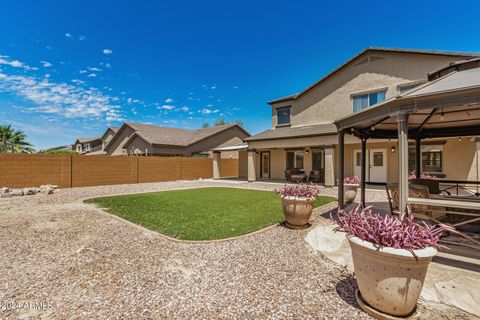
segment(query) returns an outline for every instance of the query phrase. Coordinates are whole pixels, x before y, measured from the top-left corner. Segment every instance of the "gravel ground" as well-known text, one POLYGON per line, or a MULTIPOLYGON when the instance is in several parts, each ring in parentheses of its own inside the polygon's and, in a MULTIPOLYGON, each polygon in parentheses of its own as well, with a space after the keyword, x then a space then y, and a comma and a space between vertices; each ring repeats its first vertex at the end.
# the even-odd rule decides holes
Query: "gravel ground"
MULTIPOLYGON (((251 184, 233 184, 203 181, 93 187, 66 189, 50 196, 37 195, 0 200, 0 299, 2 309, 0 319, 6 318, 105 319, 191 318, 280 319, 290 318, 341 319, 369 319, 354 303, 355 282, 348 272, 313 252, 304 240, 307 230, 293 231, 280 226, 266 231, 231 241, 199 244, 172 242, 155 234, 113 218, 92 206, 83 204, 82 199, 94 196, 219 185, 267 189, 273 189, 279 185, 259 183, 251 184), (46 308, 35 310, 24 308, 13 310, 4 310, 8 302, 18 303, 29 302, 45 303, 46 308)), ((437 319, 467 319, 464 314, 442 307, 426 318, 437 319)), ((323 219, 320 215, 334 208, 335 203, 315 210, 314 219, 323 219)), ((368 192, 369 199, 378 200, 378 192, 368 192)), ((323 189, 323 194, 334 194, 335 190, 323 189)))

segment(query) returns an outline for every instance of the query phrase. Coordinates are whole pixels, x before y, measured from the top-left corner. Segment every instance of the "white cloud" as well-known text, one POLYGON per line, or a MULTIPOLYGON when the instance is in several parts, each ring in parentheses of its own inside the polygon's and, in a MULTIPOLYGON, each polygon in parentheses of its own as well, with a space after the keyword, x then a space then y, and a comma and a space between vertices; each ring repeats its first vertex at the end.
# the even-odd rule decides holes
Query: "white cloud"
POLYGON ((110 68, 112 67, 110 63, 105 63, 105 67, 110 68))
POLYGON ((84 74, 88 72, 85 70, 80 70, 79 72, 80 74, 84 74))
POLYGON ((180 108, 180 110, 187 112, 191 109, 187 106, 182 106, 184 107, 180 108))
POLYGON ((113 98, 104 94, 95 88, 87 88, 74 84, 70 84, 59 82, 52 82, 48 79, 29 76, 9 75, 4 73, 0 73, 0 91, 10 92, 35 104, 36 106, 27 110, 31 112, 36 112, 54 114, 58 117, 69 118, 104 118, 108 121, 122 120, 122 115, 120 106, 112 103, 113 98))
POLYGON ((105 49, 104 48, 103 53, 109 55, 107 54, 111 54, 114 52, 110 49, 105 49))
POLYGON ((162 121, 165 123, 173 124, 177 124, 179 122, 177 120, 171 119, 169 120, 162 121))
POLYGON ((174 100, 171 98, 167 98, 165 101, 165 103, 172 103, 174 100))
POLYGON ((0 65, 8 65, 15 68, 22 68, 26 70, 37 70, 39 69, 35 67, 31 67, 22 62, 18 60, 10 60, 8 56, 0 56, 0 65))
POLYGON ((235 90, 239 88, 238 86, 233 86, 232 89, 235 90))
POLYGON ((74 79, 70 81, 73 83, 83 84, 85 82, 83 81, 78 79, 74 79))
POLYGON ((49 62, 47 61, 39 61, 42 63, 43 67, 47 67, 45 68, 50 67, 53 65, 49 62))
POLYGON ((217 109, 212 109, 204 108, 199 111, 199 112, 205 115, 208 114, 212 114, 217 113, 220 111, 217 109))
POLYGON ((175 109, 175 106, 171 105, 163 105, 160 107, 157 108, 160 109, 167 110, 171 110, 175 109))
POLYGON ((73 36, 69 33, 65 33, 65 37, 70 38, 73 36))
POLYGON ((210 87, 212 88, 210 89, 215 90, 216 89, 216 85, 214 85, 210 87))
POLYGON ((81 41, 86 39, 86 36, 84 35, 79 35, 78 37, 79 41, 80 39, 81 41))
POLYGON ((94 71, 98 72, 102 71, 102 69, 95 67, 88 67, 86 68, 90 71, 94 71))
POLYGON ((97 77, 97 74, 93 73, 92 73, 87 76, 88 77, 97 77))

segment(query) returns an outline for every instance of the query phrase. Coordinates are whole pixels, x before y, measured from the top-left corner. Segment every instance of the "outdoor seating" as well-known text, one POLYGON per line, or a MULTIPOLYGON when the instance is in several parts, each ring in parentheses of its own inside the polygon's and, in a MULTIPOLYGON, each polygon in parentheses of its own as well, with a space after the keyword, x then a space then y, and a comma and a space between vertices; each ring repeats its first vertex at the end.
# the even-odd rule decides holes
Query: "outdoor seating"
MULTIPOLYGON (((417 219, 439 224, 442 223, 455 228, 466 224, 476 222, 480 220, 480 214, 476 211, 469 212, 463 207, 459 201, 443 199, 452 199, 435 195, 430 195, 427 186, 414 184, 409 184, 409 204, 407 208, 412 215, 417 219), (446 223, 443 219, 447 217, 447 215, 465 216, 471 218, 468 220, 456 223, 446 223)), ((399 193, 398 184, 387 184, 386 186, 387 196, 392 214, 396 215, 400 215, 399 206, 399 193)), ((457 234, 477 244, 480 244, 480 242, 465 234, 457 230, 457 234)))
POLYGON ((317 183, 325 181, 324 180, 324 173, 319 170, 313 170, 312 172, 311 170, 307 181, 317 183))
POLYGON ((307 176, 304 171, 305 170, 298 169, 294 168, 296 169, 289 169, 285 170, 285 179, 289 182, 306 182, 307 180, 307 176))

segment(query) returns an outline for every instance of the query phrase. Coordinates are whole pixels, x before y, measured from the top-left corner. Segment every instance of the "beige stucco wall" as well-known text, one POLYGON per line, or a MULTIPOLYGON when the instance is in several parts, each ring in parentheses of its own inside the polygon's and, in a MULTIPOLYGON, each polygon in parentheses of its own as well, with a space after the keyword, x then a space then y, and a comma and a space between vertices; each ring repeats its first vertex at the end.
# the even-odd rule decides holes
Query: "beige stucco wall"
POLYGON ((106 151, 108 155, 122 155, 123 153, 123 146, 134 132, 134 130, 127 126, 120 132, 118 132, 118 135, 112 145, 106 151))
POLYGON ((104 147, 103 147, 105 143, 108 143, 112 139, 115 134, 116 133, 112 131, 114 130, 108 129, 106 134, 104 136, 102 140, 102 150, 104 150, 104 147))
POLYGON ((341 70, 295 100, 278 103, 272 106, 272 128, 275 128, 277 122, 276 115, 276 108, 291 105, 291 125, 296 126, 334 121, 353 112, 353 105, 352 94, 356 94, 386 89, 386 99, 394 96, 399 93, 397 86, 417 81, 426 81, 428 73, 445 66, 450 62, 458 60, 458 58, 433 55, 378 52, 365 54, 359 59, 348 65, 341 70), (366 59, 371 62, 358 64, 366 59))
POLYGON ((229 141, 233 141, 237 137, 243 141, 248 135, 242 130, 238 127, 234 126, 217 134, 199 142, 188 147, 185 152, 185 156, 191 156, 192 153, 208 151, 221 146, 224 146, 225 142, 229 141))

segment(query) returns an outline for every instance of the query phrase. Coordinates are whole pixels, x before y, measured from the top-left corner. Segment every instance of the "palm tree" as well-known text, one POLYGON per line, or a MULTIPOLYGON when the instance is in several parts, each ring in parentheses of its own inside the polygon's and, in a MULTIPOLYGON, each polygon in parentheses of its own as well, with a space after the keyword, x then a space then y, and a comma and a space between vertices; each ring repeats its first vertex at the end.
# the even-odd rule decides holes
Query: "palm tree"
POLYGON ((35 151, 31 148, 32 144, 26 140, 27 136, 24 132, 20 130, 16 130, 10 125, 0 125, 0 153, 31 153, 35 151))

